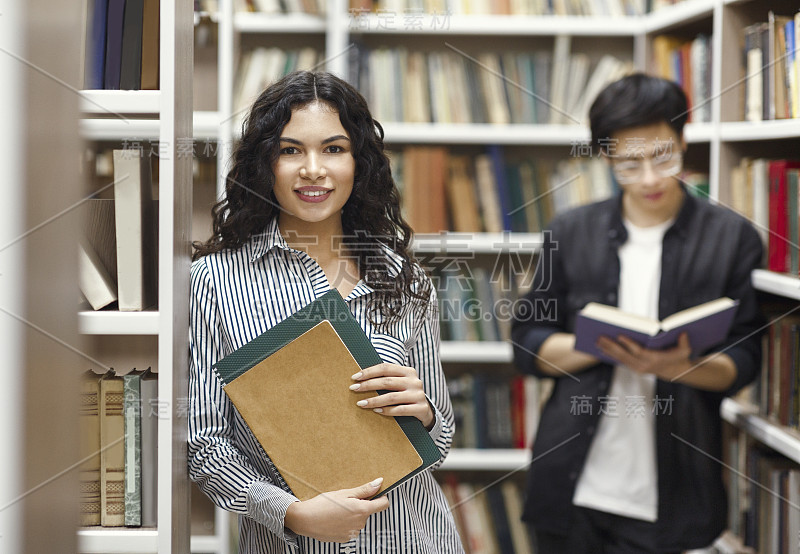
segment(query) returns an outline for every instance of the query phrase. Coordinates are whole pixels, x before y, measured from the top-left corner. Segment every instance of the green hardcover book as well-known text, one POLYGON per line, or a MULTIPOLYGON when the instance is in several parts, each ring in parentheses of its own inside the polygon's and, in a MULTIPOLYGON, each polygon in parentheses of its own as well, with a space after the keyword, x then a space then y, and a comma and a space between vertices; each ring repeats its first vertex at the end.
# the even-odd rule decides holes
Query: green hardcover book
POLYGON ((786 174, 787 176, 788 194, 789 239, 788 243, 790 272, 794 275, 800 274, 800 256, 797 245, 800 238, 800 210, 798 210, 798 204, 800 201, 800 194, 798 194, 798 177, 800 174, 800 170, 796 169, 787 169, 786 174))
POLYGON ((142 491, 141 484, 141 382, 142 372, 135 371, 123 376, 123 401, 124 437, 124 525, 136 527, 141 526, 142 491))
MULTIPOLYGON (((217 362, 214 367, 224 387, 267 358, 323 321, 328 321, 344 343, 359 366, 363 369, 383 362, 367 336, 337 290, 331 290, 299 310, 252 341, 217 362)), ((441 455, 432 438, 419 420, 411 416, 400 416, 395 418, 403 432, 414 447, 422 460, 422 464, 404 478, 382 492, 384 494, 437 462, 441 455)), ((377 391, 381 394, 388 391, 377 391)))

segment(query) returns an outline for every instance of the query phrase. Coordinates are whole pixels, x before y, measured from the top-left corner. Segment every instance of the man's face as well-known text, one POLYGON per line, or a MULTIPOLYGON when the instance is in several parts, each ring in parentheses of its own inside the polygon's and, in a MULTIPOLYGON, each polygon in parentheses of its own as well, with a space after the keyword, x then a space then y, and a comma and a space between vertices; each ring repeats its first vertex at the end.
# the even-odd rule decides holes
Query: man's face
POLYGON ((668 219, 676 214, 682 200, 682 191, 678 178, 682 168, 682 156, 686 144, 665 121, 654 124, 626 129, 612 135, 612 147, 609 152, 609 162, 624 194, 624 205, 627 210, 633 212, 625 215, 632 216, 639 215, 655 222, 668 219))

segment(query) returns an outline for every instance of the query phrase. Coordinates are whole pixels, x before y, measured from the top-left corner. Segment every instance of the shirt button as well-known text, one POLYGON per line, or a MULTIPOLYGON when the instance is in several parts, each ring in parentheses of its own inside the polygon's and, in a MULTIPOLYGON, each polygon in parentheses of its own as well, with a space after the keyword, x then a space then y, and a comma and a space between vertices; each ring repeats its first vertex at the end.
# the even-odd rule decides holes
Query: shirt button
POLYGON ((577 472, 574 472, 574 471, 569 474, 569 478, 571 481, 575 481, 577 478, 577 472))
POLYGON ((596 428, 592 425, 587 428, 587 433, 591 435, 592 434, 594 433, 595 429, 596 428))
POLYGON ((602 381, 599 383, 599 387, 602 389, 606 389, 608 385, 608 382, 606 381, 602 381))
POLYGON ((608 303, 612 304, 616 303, 617 299, 617 295, 614 293, 608 293, 606 297, 608 303))

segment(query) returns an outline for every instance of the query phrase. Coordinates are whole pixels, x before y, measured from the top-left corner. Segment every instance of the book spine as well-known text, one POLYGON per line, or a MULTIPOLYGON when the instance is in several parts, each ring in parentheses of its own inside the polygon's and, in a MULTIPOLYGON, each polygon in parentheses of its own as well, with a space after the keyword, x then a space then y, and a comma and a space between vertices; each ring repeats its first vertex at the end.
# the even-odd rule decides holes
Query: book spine
POLYGON ((142 494, 141 471, 142 462, 141 457, 141 376, 137 374, 130 374, 123 377, 124 395, 124 405, 123 412, 124 416, 125 456, 125 491, 124 510, 126 526, 141 526, 142 494))
POLYGON ((123 382, 121 378, 112 375, 108 375, 100 381, 100 425, 101 453, 100 457, 101 501, 101 524, 108 527, 123 526, 125 522, 124 497, 124 472, 125 462, 124 437, 123 398, 123 382))

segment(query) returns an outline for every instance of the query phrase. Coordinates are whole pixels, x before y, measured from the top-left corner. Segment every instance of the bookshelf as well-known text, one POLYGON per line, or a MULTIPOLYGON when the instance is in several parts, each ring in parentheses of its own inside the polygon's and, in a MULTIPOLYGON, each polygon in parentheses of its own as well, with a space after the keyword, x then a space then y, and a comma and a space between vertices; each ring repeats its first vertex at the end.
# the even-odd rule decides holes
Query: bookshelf
POLYGON ((194 541, 190 537, 189 484, 186 463, 186 415, 181 413, 181 400, 185 398, 187 383, 188 278, 190 254, 189 234, 192 193, 191 158, 180 151, 181 142, 191 138, 193 121, 190 89, 192 74, 192 14, 190 4, 173 0, 161 0, 159 41, 160 91, 82 91, 80 95, 81 118, 79 132, 90 148, 127 141, 157 141, 158 167, 158 308, 142 312, 83 312, 78 314, 77 324, 89 348, 124 348, 125 343, 139 344, 143 337, 152 337, 148 343, 151 347, 145 355, 158 370, 159 419, 157 445, 158 515, 157 528, 82 528, 77 535, 79 552, 189 553, 194 541))
MULTIPOLYGON (((302 39, 324 47, 324 68, 343 76, 349 75, 352 45, 355 41, 369 49, 411 47, 427 52, 446 49, 445 42, 474 54, 488 42, 496 49, 508 48, 552 51, 558 36, 570 36, 573 51, 596 54, 600 50, 608 50, 642 70, 651 70, 654 38, 668 35, 690 40, 700 33, 708 34, 711 57, 708 97, 709 121, 690 122, 684 131, 689 147, 687 167, 708 173, 711 200, 729 206, 731 169, 743 156, 794 157, 800 146, 800 123, 796 120, 742 121, 740 36, 745 25, 766 20, 768 9, 790 14, 797 9, 795 2, 782 0, 766 3, 753 0, 687 0, 646 15, 617 18, 565 16, 448 15, 445 22, 440 16, 423 15, 420 24, 408 25, 400 13, 389 19, 385 14, 349 13, 346 0, 328 2, 326 16, 235 13, 232 0, 219 0, 218 91, 220 106, 214 121, 221 121, 216 138, 229 145, 237 138, 233 104, 233 84, 240 53, 255 46, 293 46, 302 39)), ((589 133, 585 126, 561 124, 414 123, 382 121, 390 151, 409 145, 445 146, 472 154, 483 144, 498 144, 514 151, 565 157, 569 147, 588 141, 589 133)), ((416 236, 414 248, 420 254, 447 254, 452 244, 460 245, 450 255, 466 250, 480 256, 525 252, 534 255, 542 237, 536 233, 502 235, 474 234, 467 238, 451 234, 416 236), (505 242, 526 244, 525 248, 497 248, 505 242)), ((727 398, 720 413, 724 419, 770 447, 797 461, 800 435, 753 413, 752 408, 727 398)), ((498 366, 511 367, 511 346, 501 342, 476 343, 445 340, 441 351, 443 364, 479 372, 498 366)), ((525 451, 455 449, 443 467, 453 471, 510 470, 525 465, 525 451)), ((754 285, 760 290, 786 298, 787 303, 800 300, 800 279, 759 269, 753 275, 754 285)), ((207 128, 213 136, 213 123, 207 128)))

